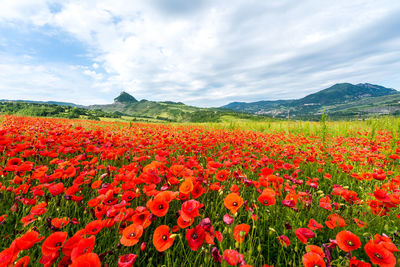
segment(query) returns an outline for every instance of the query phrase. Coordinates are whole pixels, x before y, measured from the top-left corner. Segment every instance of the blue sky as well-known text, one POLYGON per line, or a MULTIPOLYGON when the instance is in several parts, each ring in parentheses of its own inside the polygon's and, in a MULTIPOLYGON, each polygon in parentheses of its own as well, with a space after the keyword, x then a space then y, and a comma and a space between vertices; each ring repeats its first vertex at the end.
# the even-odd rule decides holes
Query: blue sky
POLYGON ((8 1, 0 0, 0 99, 56 100, 88 105, 110 103, 123 89, 139 99, 180 101, 197 106, 220 106, 233 101, 251 101, 299 98, 340 82, 369 82, 400 90, 400 5, 400 1, 347 0, 330 1, 310 0, 306 1, 284 0, 280 1, 228 0, 158 0, 136 1, 109 0, 88 1, 18 0, 8 1))

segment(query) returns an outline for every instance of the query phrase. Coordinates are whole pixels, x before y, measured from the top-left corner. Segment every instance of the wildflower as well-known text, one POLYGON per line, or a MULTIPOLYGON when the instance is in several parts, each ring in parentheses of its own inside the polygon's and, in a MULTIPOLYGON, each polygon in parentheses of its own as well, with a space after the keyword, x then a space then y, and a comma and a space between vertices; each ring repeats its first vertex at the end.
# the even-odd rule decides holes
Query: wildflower
POLYGON ((349 231, 340 231, 336 236, 336 240, 339 247, 341 249, 346 252, 348 252, 357 249, 361 246, 361 242, 358 236, 353 233, 349 231))
POLYGON ((326 265, 323 259, 318 253, 312 252, 308 252, 303 256, 302 260, 305 267, 326 267, 326 265))
POLYGON ((231 193, 227 195, 224 200, 224 204, 227 209, 231 211, 232 214, 236 214, 239 209, 243 204, 243 199, 236 193, 231 193))
POLYGON ((205 231, 200 225, 197 225, 195 228, 189 229, 186 230, 186 238, 188 242, 188 244, 191 249, 191 250, 196 251, 201 247, 204 241, 206 236, 205 231))
POLYGON ((137 258, 137 255, 133 254, 127 254, 119 257, 118 262, 118 267, 129 267, 133 266, 133 265, 137 258))
POLYGON ((242 243, 245 237, 248 233, 250 229, 250 225, 246 224, 239 224, 234 227, 233 234, 234 239, 239 243, 242 243))
POLYGON ((157 251, 161 252, 166 250, 171 247, 175 239, 173 236, 172 238, 169 232, 169 227, 166 225, 162 225, 158 227, 154 230, 153 237, 153 244, 155 247, 157 251))
POLYGON ((121 244, 122 244, 125 246, 132 246, 138 243, 141 236, 142 236, 143 232, 143 226, 135 224, 131 224, 131 225, 127 227, 123 230, 121 239, 120 240, 121 244))

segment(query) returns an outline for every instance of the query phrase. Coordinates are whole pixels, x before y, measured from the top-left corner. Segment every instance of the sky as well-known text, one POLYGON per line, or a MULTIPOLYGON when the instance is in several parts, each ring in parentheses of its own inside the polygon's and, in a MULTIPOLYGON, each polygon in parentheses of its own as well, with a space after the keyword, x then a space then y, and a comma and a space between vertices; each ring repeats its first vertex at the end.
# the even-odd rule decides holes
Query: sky
POLYGON ((55 1, 51 0, 0 0, 0 99, 16 99, 71 102, 84 105, 112 103, 122 90, 132 94, 135 98, 159 101, 179 101, 191 105, 206 107, 221 106, 233 101, 248 102, 267 100, 300 98, 340 82, 377 84, 400 90, 400 0, 334 0, 282 0, 278 1, 250 0, 98 0, 94 1, 76 0, 55 1))

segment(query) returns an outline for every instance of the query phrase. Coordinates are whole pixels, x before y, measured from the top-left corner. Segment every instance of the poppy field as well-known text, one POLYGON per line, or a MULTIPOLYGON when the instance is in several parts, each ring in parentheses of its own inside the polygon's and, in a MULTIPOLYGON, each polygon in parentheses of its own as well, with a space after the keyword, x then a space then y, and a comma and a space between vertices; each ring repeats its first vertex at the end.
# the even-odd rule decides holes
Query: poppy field
POLYGON ((243 129, 218 129, 200 125, 130 123, 5 116, 1 118, 0 139, 0 266, 285 266, 395 266, 399 264, 400 226, 400 137, 398 131, 360 129, 343 131, 335 135, 327 134, 323 125, 321 133, 277 131, 251 131, 243 129))

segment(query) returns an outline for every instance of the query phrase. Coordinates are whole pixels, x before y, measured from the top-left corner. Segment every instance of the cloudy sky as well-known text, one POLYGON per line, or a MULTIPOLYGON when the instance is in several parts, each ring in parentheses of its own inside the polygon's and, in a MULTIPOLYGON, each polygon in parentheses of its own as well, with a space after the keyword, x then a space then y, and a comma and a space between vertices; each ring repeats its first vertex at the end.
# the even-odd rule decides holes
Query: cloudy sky
POLYGON ((139 99, 180 101, 197 106, 220 106, 233 101, 249 101, 299 98, 340 82, 369 82, 400 90, 400 1, 350 0, 312 0, 308 1, 288 0, 273 1, 251 0, 147 0, 140 1, 106 0, 91 1, 75 0, 67 1, 35 0, 0 0, 0 99, 58 100, 84 104, 99 104, 110 103, 123 89, 139 99))

